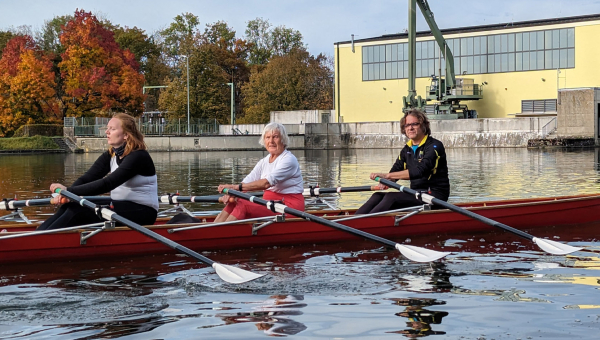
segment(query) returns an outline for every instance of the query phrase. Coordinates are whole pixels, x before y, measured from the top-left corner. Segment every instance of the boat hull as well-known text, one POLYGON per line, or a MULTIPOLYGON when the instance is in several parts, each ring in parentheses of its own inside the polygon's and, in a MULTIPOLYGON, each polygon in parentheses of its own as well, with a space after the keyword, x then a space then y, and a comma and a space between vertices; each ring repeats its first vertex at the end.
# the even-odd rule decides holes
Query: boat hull
MULTIPOLYGON (((85 244, 81 244, 81 231, 73 231, 6 239, 0 239, 0 263, 30 262, 68 260, 173 253, 174 250, 126 227, 119 227, 112 230, 103 231, 86 240, 85 244)), ((148 227, 157 233, 196 251, 205 251, 345 241, 357 240, 357 236, 315 223, 287 216, 287 221, 270 224, 253 233, 253 223, 222 226, 207 226, 202 228, 171 233, 167 231, 182 225, 156 225, 148 227)), ((573 225, 599 221, 600 196, 596 195, 465 203, 458 205, 481 215, 518 229, 529 229, 543 227, 573 225)), ((468 217, 446 210, 433 210, 419 213, 406 219, 395 225, 397 213, 341 222, 345 225, 400 242, 421 235, 432 235, 432 241, 449 238, 448 234, 463 233, 497 229, 468 217)), ((345 215, 354 211, 320 211, 319 215, 331 218, 335 215, 345 215)), ((14 227, 0 226, 11 231, 0 235, 11 235, 13 230, 23 230, 24 226, 14 227)))

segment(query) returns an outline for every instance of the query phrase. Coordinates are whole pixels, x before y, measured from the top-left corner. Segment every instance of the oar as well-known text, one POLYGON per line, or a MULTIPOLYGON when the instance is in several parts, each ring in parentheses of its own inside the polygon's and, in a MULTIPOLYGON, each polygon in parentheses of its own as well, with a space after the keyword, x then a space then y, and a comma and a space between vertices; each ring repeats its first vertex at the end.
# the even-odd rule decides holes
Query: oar
POLYGON ((267 201, 261 198, 230 189, 224 189, 223 192, 227 194, 248 200, 251 202, 262 205, 275 212, 281 213, 285 213, 327 226, 363 237, 386 245, 395 248, 403 254, 407 258, 413 261, 420 262, 429 262, 437 260, 450 254, 449 252, 440 252, 419 247, 399 244, 390 240, 353 228, 298 210, 286 206, 282 204, 271 201, 267 201))
MULTIPOLYGON (((160 203, 176 204, 181 203, 209 202, 214 203, 220 202, 219 200, 223 195, 219 194, 219 195, 195 196, 190 196, 168 195, 163 195, 158 198, 160 203)), ((258 196, 262 196, 264 192, 256 192, 252 195, 258 196)))
POLYGON ((331 193, 354 192, 374 191, 381 190, 376 186, 366 186, 346 187, 326 188, 312 187, 312 186, 307 189, 304 189, 303 196, 307 196, 314 197, 321 195, 319 194, 331 193))
POLYGON ((262 277, 264 275, 258 274, 235 267, 218 263, 159 234, 129 220, 120 216, 113 211, 105 208, 99 207, 90 201, 65 190, 56 189, 57 192, 71 200, 77 202, 81 205, 94 210, 106 220, 112 220, 123 224, 134 230, 139 232, 178 251, 207 264, 213 267, 221 279, 227 282, 234 283, 242 283, 262 277))
MULTIPOLYGON (((45 198, 43 199, 17 200, 6 200, 0 201, 0 210, 14 210, 17 208, 32 206, 38 206, 51 205, 51 198, 45 198)), ((85 196, 84 199, 100 204, 107 204, 111 202, 111 198, 107 196, 85 196)))
POLYGON ((375 180, 387 186, 408 194, 412 195, 426 203, 437 205, 469 217, 484 223, 510 232, 518 236, 529 240, 535 243, 543 250, 551 254, 562 255, 568 254, 583 249, 571 246, 561 243, 545 239, 541 239, 522 231, 467 210, 454 205, 442 200, 436 198, 431 195, 424 193, 420 194, 416 191, 398 184, 392 181, 377 177, 376 176, 375 180))

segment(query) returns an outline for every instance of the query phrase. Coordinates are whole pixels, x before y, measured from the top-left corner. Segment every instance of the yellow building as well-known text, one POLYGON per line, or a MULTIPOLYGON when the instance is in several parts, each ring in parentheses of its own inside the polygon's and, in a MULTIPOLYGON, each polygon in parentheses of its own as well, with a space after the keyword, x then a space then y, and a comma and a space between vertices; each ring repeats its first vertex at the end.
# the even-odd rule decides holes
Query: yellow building
MULTIPOLYGON (((479 118, 501 118, 538 114, 556 115, 558 89, 600 86, 600 14, 450 29, 441 30, 454 57, 456 77, 473 78, 475 84, 483 84, 483 100, 462 102, 471 110, 476 110, 479 118)), ((399 120, 402 110, 402 97, 408 94, 408 34, 404 33, 335 43, 335 56, 336 108, 338 116, 342 122, 388 121, 399 120)), ((439 75, 440 63, 439 49, 431 32, 417 32, 416 59, 416 91, 422 98, 426 97, 426 87, 430 85, 432 75, 439 75)), ((442 66, 446 62, 441 58, 442 66)))

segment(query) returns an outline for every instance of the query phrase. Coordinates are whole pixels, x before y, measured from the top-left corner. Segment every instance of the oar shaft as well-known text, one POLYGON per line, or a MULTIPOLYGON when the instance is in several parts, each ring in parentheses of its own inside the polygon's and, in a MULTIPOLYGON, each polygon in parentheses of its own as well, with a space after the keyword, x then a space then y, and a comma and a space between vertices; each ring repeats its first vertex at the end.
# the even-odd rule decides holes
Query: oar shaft
MULTIPOLYGON (((40 206, 51 205, 51 198, 45 198, 43 199, 19 200, 4 201, 0 201, 0 210, 12 210, 18 208, 32 206, 40 206)), ((107 196, 86 196, 85 199, 92 201, 99 204, 107 204, 111 202, 111 198, 107 196)))
POLYGON ((103 218, 107 220, 112 220, 123 224, 149 237, 189 256, 212 266, 214 261, 202 255, 167 238, 136 223, 116 214, 114 211, 104 208, 98 206, 92 202, 65 190, 58 192, 69 199, 77 202, 81 205, 95 210, 98 214, 99 212, 103 218))
POLYGON ((238 191, 230 189, 224 189, 224 192, 230 195, 246 199, 251 202, 266 206, 268 208, 280 213, 285 213, 334 228, 372 240, 386 245, 393 248, 395 247, 397 243, 363 231, 356 229, 310 214, 286 206, 282 204, 269 201, 238 191))
POLYGON ((303 196, 315 197, 321 194, 331 193, 354 192, 374 191, 379 190, 376 186, 358 186, 354 187, 346 187, 328 188, 324 188, 312 187, 304 190, 303 196))
MULTIPOLYGON (((501 223, 480 215, 468 210, 459 207, 425 193, 420 193, 420 199, 424 202, 437 205, 469 217, 489 225, 503 229, 516 235, 529 240, 533 240, 534 236, 522 231, 501 223)), ((398 184, 392 181, 378 177, 375 180, 387 186, 408 194, 417 196, 419 193, 416 191, 398 184)))

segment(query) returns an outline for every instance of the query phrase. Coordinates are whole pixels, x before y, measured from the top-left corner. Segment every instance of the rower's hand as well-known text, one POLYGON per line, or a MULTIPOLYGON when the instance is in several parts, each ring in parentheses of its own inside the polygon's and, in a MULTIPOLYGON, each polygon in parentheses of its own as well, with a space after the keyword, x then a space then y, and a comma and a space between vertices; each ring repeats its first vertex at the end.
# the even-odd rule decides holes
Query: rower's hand
POLYGON ((222 184, 218 186, 218 191, 219 193, 223 193, 223 190, 226 189, 238 190, 239 189, 239 185, 227 184, 222 184))
POLYGON ((57 196, 52 197, 50 201, 51 204, 56 205, 64 204, 69 202, 68 198, 65 197, 60 195, 55 195, 57 196))
POLYGON ((226 194, 219 198, 219 202, 226 204, 236 202, 236 198, 226 194))
POLYGON ((374 190, 386 190, 390 188, 385 185, 378 183, 380 184, 373 186, 377 189, 374 190))
POLYGON ((389 179, 386 177, 390 174, 386 173, 371 173, 370 175, 370 179, 373 180, 375 180, 376 177, 379 177, 385 179, 389 179))
POLYGON ((66 190, 67 188, 63 185, 59 183, 52 183, 50 187, 51 194, 56 192, 56 189, 66 190))

